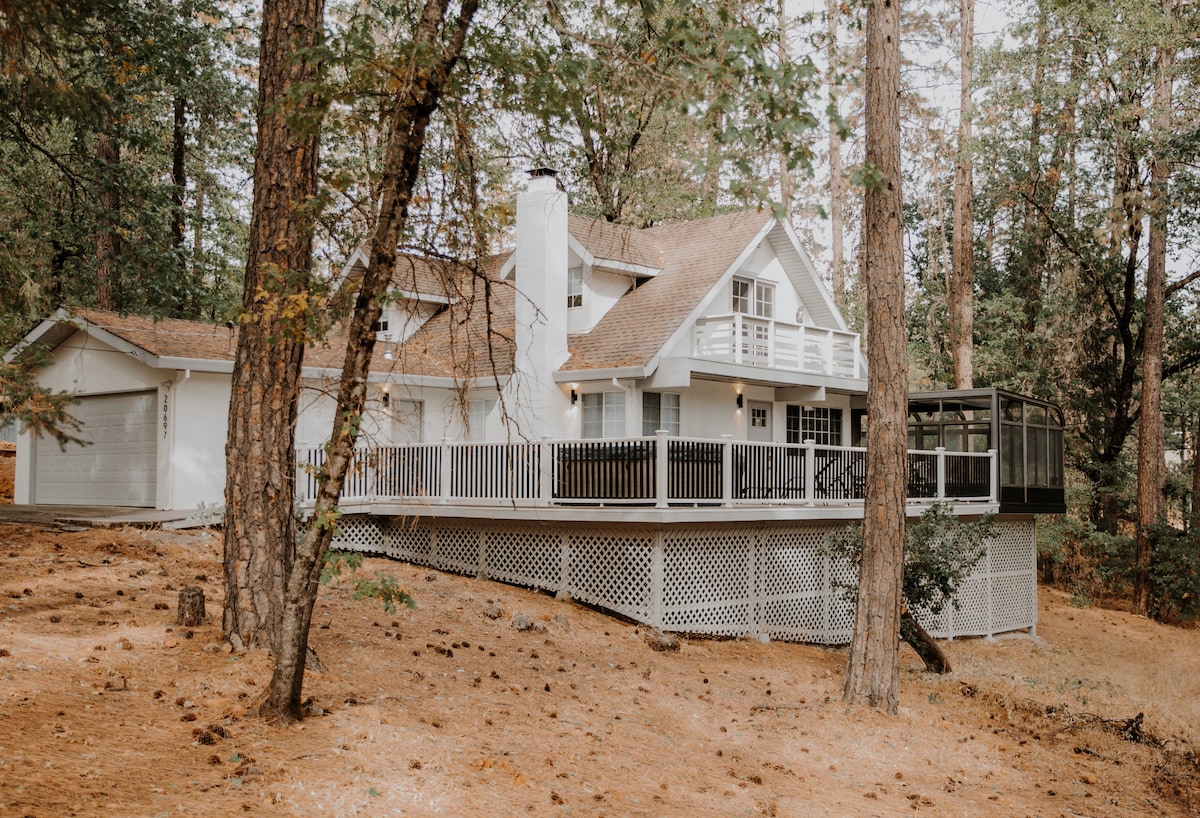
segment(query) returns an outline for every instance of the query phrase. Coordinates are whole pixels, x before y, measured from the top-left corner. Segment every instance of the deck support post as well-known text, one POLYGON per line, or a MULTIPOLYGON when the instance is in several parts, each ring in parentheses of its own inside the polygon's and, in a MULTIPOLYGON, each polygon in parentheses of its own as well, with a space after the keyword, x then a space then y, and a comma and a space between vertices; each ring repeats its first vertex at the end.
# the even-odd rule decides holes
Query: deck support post
POLYGON ((659 630, 664 630, 665 613, 663 609, 664 603, 665 573, 665 536, 663 528, 659 527, 654 533, 651 555, 650 587, 649 592, 650 596, 647 614, 650 625, 659 630))
POLYGON ((937 454, 936 461, 936 498, 940 500, 944 499, 946 495, 946 448, 943 446, 937 446, 935 450, 937 454))

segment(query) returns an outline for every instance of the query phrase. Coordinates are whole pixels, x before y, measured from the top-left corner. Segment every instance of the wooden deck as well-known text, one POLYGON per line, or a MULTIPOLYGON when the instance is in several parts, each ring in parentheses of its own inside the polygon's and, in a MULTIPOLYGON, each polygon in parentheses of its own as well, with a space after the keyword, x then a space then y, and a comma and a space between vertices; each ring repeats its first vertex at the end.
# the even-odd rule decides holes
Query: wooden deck
MULTIPOLYGON (((790 520, 798 510, 818 510, 813 518, 851 518, 860 514, 866 487, 866 449, 855 447, 766 443, 672 437, 660 432, 658 436, 608 440, 428 444, 360 449, 346 479, 341 503, 344 508, 376 505, 418 510, 425 514, 472 515, 471 509, 569 509, 655 509, 677 515, 680 509, 743 511, 756 518, 771 517, 773 508, 788 507, 790 520)), ((978 514, 998 503, 997 453, 953 452, 941 449, 909 452, 908 492, 911 503, 946 502, 978 514)), ((302 502, 315 496, 323 449, 300 451, 296 489, 302 502)))

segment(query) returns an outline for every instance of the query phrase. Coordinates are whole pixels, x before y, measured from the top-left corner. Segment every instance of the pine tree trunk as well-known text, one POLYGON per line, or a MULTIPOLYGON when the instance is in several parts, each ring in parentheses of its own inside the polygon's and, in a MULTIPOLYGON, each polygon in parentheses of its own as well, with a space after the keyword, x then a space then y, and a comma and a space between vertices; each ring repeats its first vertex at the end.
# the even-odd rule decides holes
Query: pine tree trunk
MULTIPOLYGON (((292 87, 317 81, 320 66, 296 54, 317 44, 323 24, 320 0, 265 0, 263 8, 260 59, 258 132, 250 239, 243 297, 243 314, 232 381, 226 453, 226 509, 224 535, 225 599, 223 617, 224 633, 236 648, 268 648, 278 657, 283 646, 282 617, 286 589, 295 551, 295 463, 293 439, 305 339, 304 318, 284 319, 281 309, 291 295, 307 291, 311 267, 312 213, 306 209, 317 191, 317 149, 316 98, 294 96, 292 87), (312 118, 307 127, 293 128, 287 120, 307 114, 312 118)), ((263 711, 267 718, 281 718, 279 713, 263 711)), ((285 717, 300 717, 298 708, 285 717)))
POLYGON ((260 711, 284 722, 299 718, 308 636, 322 565, 332 538, 332 523, 353 452, 365 403, 370 364, 376 340, 373 328, 382 314, 382 299, 391 281, 413 191, 416 184, 430 117, 439 105, 450 73, 458 58, 477 7, 477 0, 463 0, 456 25, 447 25, 445 0, 427 0, 413 39, 413 54, 425 55, 427 62, 404 66, 404 74, 425 76, 425 83, 408 86, 394 101, 380 183, 381 195, 379 214, 371 240, 370 256, 350 318, 344 361, 327 457, 319 475, 319 488, 305 536, 297 546, 286 582, 279 649, 271 681, 260 711))
POLYGON ((954 389, 967 389, 973 386, 973 335, 974 253, 972 127, 973 104, 971 95, 974 23, 974 0, 960 0, 961 45, 960 50, 961 75, 958 153, 955 175, 951 286, 950 291, 950 332, 954 389))
POLYGON ((907 371, 904 297, 899 108, 899 0, 876 0, 867 10, 866 133, 866 163, 875 179, 868 183, 864 203, 864 243, 867 298, 868 415, 867 446, 867 485, 864 506, 863 549, 860 565, 854 630, 844 690, 847 702, 869 705, 893 714, 898 711, 898 651, 904 557, 907 456, 907 371))
POLYGON ((1192 482, 1189 532, 1200 532, 1200 410, 1196 415, 1196 423, 1192 438, 1191 455, 1192 482))
MULTIPOLYGON (((790 218, 793 208, 793 202, 795 187, 788 164, 790 157, 786 152, 782 152, 778 155, 779 169, 779 191, 780 201, 785 217, 790 218)), ((778 0, 777 14, 778 24, 778 58, 782 66, 790 63, 791 57, 788 51, 789 23, 787 5, 787 0, 778 0)))
MULTIPOLYGON (((1137 500, 1138 506, 1138 530, 1136 540, 1132 607, 1137 614, 1149 615, 1151 600, 1150 584, 1152 564, 1152 547, 1149 528, 1161 522, 1164 516, 1164 421, 1162 413, 1162 373, 1166 258, 1167 246, 1166 225, 1170 159, 1164 155, 1167 141, 1171 136, 1171 105, 1174 53, 1169 47, 1160 45, 1157 50, 1153 129, 1157 142, 1152 163, 1149 214, 1148 252, 1142 332, 1143 344, 1141 400, 1139 423, 1137 500)), ((1171 0, 1166 0, 1163 6, 1169 10, 1171 0)))
POLYGON ((172 235, 175 248, 182 253, 184 242, 184 200, 187 183, 185 159, 186 151, 186 102, 183 97, 175 97, 173 111, 172 156, 172 181, 173 185, 172 196, 173 211, 172 216, 172 235))
POLYGON ((114 311, 120 307, 119 288, 119 276, 117 263, 121 250, 117 230, 120 220, 120 199, 116 177, 119 172, 120 150, 118 142, 110 134, 100 133, 97 137, 96 147, 97 157, 104 172, 103 187, 100 197, 101 213, 101 224, 96 233, 96 305, 98 309, 114 311))
MULTIPOLYGON (((835 300, 841 307, 845 299, 844 209, 845 201, 845 184, 841 150, 842 142, 838 123, 831 118, 829 124, 830 202, 831 255, 832 287, 835 300)), ((828 61, 831 73, 837 70, 840 58, 838 54, 838 0, 828 0, 827 13, 828 61)), ((836 106, 836 84, 831 81, 829 89, 829 106, 836 106)))

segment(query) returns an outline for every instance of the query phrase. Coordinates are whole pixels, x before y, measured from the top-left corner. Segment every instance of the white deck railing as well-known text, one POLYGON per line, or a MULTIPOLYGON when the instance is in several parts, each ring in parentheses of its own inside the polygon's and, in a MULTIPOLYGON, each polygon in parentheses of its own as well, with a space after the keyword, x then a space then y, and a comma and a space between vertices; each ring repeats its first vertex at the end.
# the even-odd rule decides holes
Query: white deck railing
MULTIPOLYGON (((863 500, 866 482, 865 448, 819 445, 810 440, 801 445, 672 437, 662 432, 653 437, 516 443, 451 442, 359 449, 346 478, 341 499, 472 505, 673 506, 855 505, 863 500)), ((941 449, 909 452, 909 500, 996 503, 998 499, 998 459, 994 450, 984 453, 951 452, 941 449)), ((314 497, 325 450, 312 448, 298 451, 297 491, 302 501, 314 497)))
POLYGON ((754 317, 737 313, 703 318, 696 322, 693 356, 732 363, 856 379, 865 378, 858 334, 754 317))

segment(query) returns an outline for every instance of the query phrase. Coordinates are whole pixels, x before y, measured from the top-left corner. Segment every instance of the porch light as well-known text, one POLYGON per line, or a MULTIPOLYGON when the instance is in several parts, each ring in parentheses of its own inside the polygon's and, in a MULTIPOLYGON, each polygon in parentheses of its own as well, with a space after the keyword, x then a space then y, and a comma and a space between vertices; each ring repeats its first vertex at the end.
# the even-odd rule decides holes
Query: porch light
POLYGON ((737 393, 736 398, 736 406, 738 410, 743 409, 744 405, 744 397, 742 393, 737 393))
POLYGON ((382 395, 381 402, 384 407, 388 407, 390 403, 390 383, 385 383, 381 385, 382 395))
POLYGON ((570 401, 573 407, 576 405, 578 398, 577 392, 575 388, 572 388, 570 392, 570 401))

